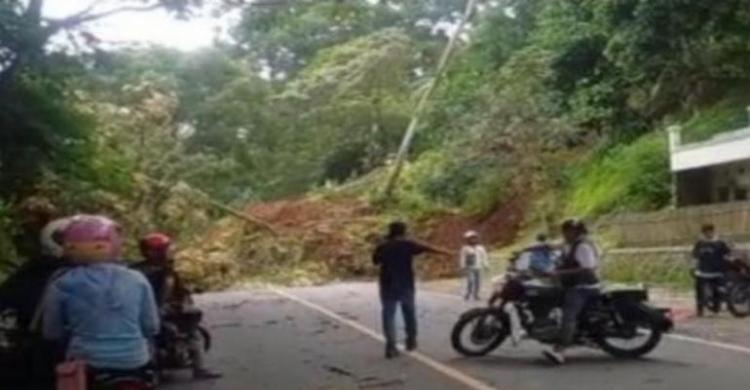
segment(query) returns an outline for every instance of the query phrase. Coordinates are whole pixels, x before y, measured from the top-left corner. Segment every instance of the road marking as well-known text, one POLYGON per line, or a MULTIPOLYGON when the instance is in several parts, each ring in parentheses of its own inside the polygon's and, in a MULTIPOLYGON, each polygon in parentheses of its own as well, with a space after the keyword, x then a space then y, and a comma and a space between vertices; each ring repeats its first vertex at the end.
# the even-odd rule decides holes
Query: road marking
MULTIPOLYGON (((713 341, 705 339, 689 336, 677 333, 664 334, 665 337, 678 341, 688 342, 690 343, 728 350, 734 352, 750 355, 750 348, 726 343, 713 341)), ((419 293, 426 293, 430 295, 441 297, 454 300, 464 300, 460 297, 442 292, 422 289, 419 293)))
MULTIPOLYGON (((438 372, 466 386, 467 388, 475 390, 495 390, 497 389, 458 370, 448 366, 435 360, 430 357, 419 352, 409 352, 405 354, 438 372)), ((348 319, 321 306, 306 300, 291 293, 269 286, 268 289, 273 292, 296 303, 318 312, 366 335, 373 339, 381 342, 385 341, 382 335, 375 331, 366 327, 358 322, 348 319)))
POLYGON ((721 342, 712 341, 708 340, 684 335, 680 334, 668 334, 664 336, 672 339, 707 346, 724 349, 739 353, 746 354, 750 355, 750 348, 740 346, 721 342))

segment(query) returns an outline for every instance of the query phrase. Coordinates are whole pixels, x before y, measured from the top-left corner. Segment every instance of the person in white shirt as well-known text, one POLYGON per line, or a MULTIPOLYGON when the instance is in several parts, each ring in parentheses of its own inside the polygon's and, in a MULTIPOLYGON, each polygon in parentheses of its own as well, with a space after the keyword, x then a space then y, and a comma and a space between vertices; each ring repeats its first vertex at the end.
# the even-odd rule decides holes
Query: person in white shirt
POLYGON ((469 231, 464 236, 466 243, 461 249, 459 261, 459 266, 466 276, 466 290, 465 299, 468 300, 473 297, 476 301, 480 299, 479 293, 481 288, 481 272, 489 267, 488 256, 487 252, 484 246, 480 244, 480 239, 478 233, 474 231, 469 231))

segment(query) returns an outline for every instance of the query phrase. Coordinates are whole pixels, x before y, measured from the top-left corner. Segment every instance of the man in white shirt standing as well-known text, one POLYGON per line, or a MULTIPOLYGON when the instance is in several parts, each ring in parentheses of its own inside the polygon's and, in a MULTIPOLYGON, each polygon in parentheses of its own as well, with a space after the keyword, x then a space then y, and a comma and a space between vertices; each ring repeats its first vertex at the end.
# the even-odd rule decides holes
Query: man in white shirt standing
POLYGON ((479 294, 481 287, 481 270, 489 268, 488 255, 484 246, 480 244, 480 239, 478 233, 474 231, 467 231, 464 236, 466 243, 462 248, 460 253, 459 264, 460 269, 463 270, 466 276, 466 290, 465 299, 468 300, 473 297, 476 300, 480 300, 479 294))

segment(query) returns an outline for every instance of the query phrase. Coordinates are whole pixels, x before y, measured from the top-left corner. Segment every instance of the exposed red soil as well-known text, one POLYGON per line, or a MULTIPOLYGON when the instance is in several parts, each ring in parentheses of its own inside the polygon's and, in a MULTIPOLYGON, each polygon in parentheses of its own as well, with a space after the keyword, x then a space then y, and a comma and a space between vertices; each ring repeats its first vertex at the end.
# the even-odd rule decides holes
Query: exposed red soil
MULTIPOLYGON (((429 242, 450 249, 458 251, 464 240, 463 236, 467 231, 472 230, 478 232, 484 244, 488 246, 499 246, 511 243, 516 238, 524 219, 524 208, 526 204, 524 198, 516 197, 509 201, 499 205, 490 214, 483 216, 466 216, 458 214, 450 214, 431 218, 425 225, 426 237, 429 242)), ((427 270, 430 275, 439 276, 448 276, 456 273, 456 259, 445 259, 440 261, 431 262, 427 270)))
MULTIPOLYGON (((281 229, 283 235, 292 234, 304 242, 307 255, 311 260, 323 262, 331 268, 357 275, 368 273, 369 251, 376 238, 383 233, 382 221, 378 219, 376 210, 359 200, 330 200, 306 198, 258 204, 247 208, 248 213, 281 229)), ((510 243, 515 239, 524 219, 523 208, 525 203, 520 197, 500 205, 487 216, 468 216, 457 214, 437 215, 416 223, 413 229, 415 235, 436 245, 457 251, 462 245, 464 232, 471 230, 479 232, 485 244, 494 246, 510 243)), ((420 269, 425 276, 434 277, 454 275, 456 271, 456 258, 435 258, 420 263, 420 269)))

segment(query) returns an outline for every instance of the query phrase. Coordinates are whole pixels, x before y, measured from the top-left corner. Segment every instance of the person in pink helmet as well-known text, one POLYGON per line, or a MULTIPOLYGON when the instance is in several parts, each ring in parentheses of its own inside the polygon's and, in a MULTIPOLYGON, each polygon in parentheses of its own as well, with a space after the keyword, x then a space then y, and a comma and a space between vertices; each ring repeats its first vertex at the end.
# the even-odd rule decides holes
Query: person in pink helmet
POLYGON ((150 343, 159 330, 159 316, 153 292, 145 277, 120 263, 122 242, 119 225, 106 217, 83 215, 75 218, 63 231, 63 255, 76 265, 49 285, 44 300, 42 327, 45 338, 66 343, 66 359, 83 361, 95 370, 137 370, 147 366, 151 359, 150 343))

